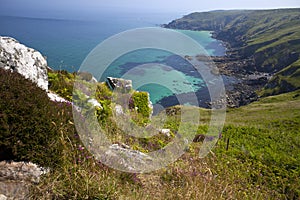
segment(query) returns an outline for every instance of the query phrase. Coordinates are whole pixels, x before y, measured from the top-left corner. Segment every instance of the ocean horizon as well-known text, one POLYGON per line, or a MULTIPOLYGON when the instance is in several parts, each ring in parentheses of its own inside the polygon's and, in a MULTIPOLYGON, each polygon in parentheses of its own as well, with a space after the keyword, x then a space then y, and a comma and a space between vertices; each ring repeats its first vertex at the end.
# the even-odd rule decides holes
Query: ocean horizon
MULTIPOLYGON (((137 28, 154 27, 158 27, 182 16, 171 16, 155 14, 140 15, 126 14, 122 13, 116 16, 112 14, 103 14, 103 16, 93 19, 86 20, 78 19, 74 20, 70 19, 53 19, 28 17, 6 16, 0 16, 0 35, 12 37, 16 39, 21 43, 26 45, 39 51, 47 58, 48 66, 55 70, 66 70, 70 72, 78 71, 81 65, 90 52, 99 44, 108 38, 121 32, 137 28)), ((151 68, 147 67, 143 70, 143 74, 140 73, 132 74, 126 78, 133 79, 133 82, 137 82, 141 79, 157 78, 156 74, 163 74, 161 82, 169 87, 160 87, 157 85, 146 85, 135 89, 135 83, 133 83, 134 89, 144 90, 150 93, 151 101, 155 104, 164 104, 164 99, 170 99, 172 96, 190 92, 197 92, 208 89, 200 76, 191 75, 187 70, 189 66, 178 60, 174 55, 161 51, 148 49, 130 53, 122 56, 113 62, 106 71, 106 76, 122 77, 128 71, 138 65, 153 63, 159 63, 151 68), (187 80, 182 83, 177 83, 176 73, 179 73, 187 80), (173 70, 165 70, 160 64, 168 64, 176 68, 176 72, 173 70), (187 91, 185 82, 190 82, 194 91, 187 91)), ((220 56, 224 55, 226 50, 222 42, 212 38, 211 32, 204 31, 176 30, 181 33, 187 35, 201 45, 206 51, 209 56, 220 56)), ((178 104, 178 102, 171 100, 172 104, 178 104)), ((98 81, 105 81, 103 77, 98 81)))

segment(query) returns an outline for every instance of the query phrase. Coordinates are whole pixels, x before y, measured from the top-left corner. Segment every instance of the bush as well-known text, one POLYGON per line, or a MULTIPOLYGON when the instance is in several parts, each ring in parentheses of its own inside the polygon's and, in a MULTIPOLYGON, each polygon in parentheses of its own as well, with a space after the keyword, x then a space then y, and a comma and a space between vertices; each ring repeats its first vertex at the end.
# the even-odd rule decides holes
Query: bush
POLYGON ((33 83, 16 73, 13 73, 0 69, 0 140, 0 148, 3 152, 0 152, 0 160, 6 159, 28 161, 30 161, 44 166, 55 167, 61 162, 62 151, 60 143, 60 137, 63 133, 70 136, 75 134, 75 128, 72 121, 72 109, 70 105, 59 103, 51 102, 48 97, 45 91, 39 88, 33 83))
POLYGON ((150 116, 151 110, 151 109, 148 104, 149 104, 148 93, 146 92, 134 92, 132 96, 133 106, 133 108, 137 108, 137 112, 141 114, 144 117, 148 118, 150 116))
POLYGON ((49 89, 62 97, 69 101, 72 101, 72 96, 74 80, 75 80, 75 75, 66 71, 62 70, 63 71, 49 71, 48 73, 49 89))
POLYGON ((129 100, 129 107, 131 110, 132 111, 131 114, 133 121, 142 126, 148 125, 146 124, 150 122, 151 107, 150 109, 149 104, 149 97, 147 92, 134 91, 132 95, 129 100))

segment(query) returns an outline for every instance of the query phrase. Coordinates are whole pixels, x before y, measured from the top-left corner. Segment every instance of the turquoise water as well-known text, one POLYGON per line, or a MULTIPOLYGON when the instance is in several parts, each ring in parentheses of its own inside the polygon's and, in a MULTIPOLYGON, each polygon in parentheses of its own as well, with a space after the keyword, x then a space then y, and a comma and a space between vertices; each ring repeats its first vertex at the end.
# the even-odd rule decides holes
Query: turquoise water
POLYGON ((212 33, 209 31, 200 31, 182 30, 176 30, 190 37, 200 44, 202 46, 203 46, 206 51, 207 51, 208 55, 219 56, 221 56, 225 54, 225 49, 223 44, 219 41, 213 38, 212 37, 212 33))
MULTIPOLYGON (((77 71, 88 54, 99 44, 106 39, 115 34, 131 29, 143 27, 153 27, 163 23, 166 23, 175 18, 166 18, 166 16, 148 15, 147 20, 133 15, 127 16, 121 15, 104 16, 96 20, 92 21, 45 19, 40 19, 16 17, 8 17, 0 16, 0 36, 12 36, 22 43, 39 51, 47 57, 48 65, 54 69, 61 69, 69 71, 77 71)), ((152 103, 160 103, 165 98, 180 94, 199 91, 206 87, 202 80, 201 76, 194 72, 193 67, 182 58, 169 52, 155 49, 142 49, 137 51, 131 52, 118 58, 110 65, 101 78, 102 82, 108 76, 127 78, 133 80, 133 85, 135 89, 149 91, 152 103)), ((206 50, 207 54, 215 56, 224 55, 225 49, 220 41, 213 39, 209 31, 199 31, 177 30, 193 39, 206 50)))
POLYGON ((164 65, 151 63, 153 64, 148 64, 142 65, 138 68, 136 68, 123 76, 126 79, 133 80, 133 87, 138 90, 144 91, 148 91, 150 94, 151 101, 155 104, 165 97, 178 94, 190 92, 195 92, 203 87, 203 83, 202 79, 186 75, 184 73, 171 68, 171 67, 164 65), (159 84, 162 87, 158 87, 159 84))
POLYGON ((151 100, 153 104, 161 103, 161 100, 167 97, 185 93, 194 93, 199 90, 200 90, 206 86, 202 79, 201 75, 194 68, 190 63, 180 56, 166 51, 155 49, 143 49, 131 52, 124 55, 115 60, 104 72, 99 81, 104 81, 109 76, 122 78, 132 80, 133 88, 137 90, 149 92, 151 100))

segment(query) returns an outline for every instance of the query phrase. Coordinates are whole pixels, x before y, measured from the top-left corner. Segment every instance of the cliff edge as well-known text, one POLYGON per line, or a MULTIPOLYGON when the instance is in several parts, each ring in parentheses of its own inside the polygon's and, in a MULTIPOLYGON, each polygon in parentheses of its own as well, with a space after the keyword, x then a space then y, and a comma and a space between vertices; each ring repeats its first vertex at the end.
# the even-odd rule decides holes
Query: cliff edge
POLYGON ((43 57, 41 53, 20 43, 13 38, 0 36, 0 68, 3 68, 7 70, 14 71, 22 75, 27 79, 29 79, 35 83, 36 83, 38 87, 42 88, 44 90, 48 91, 48 85, 47 64, 47 60, 43 57))

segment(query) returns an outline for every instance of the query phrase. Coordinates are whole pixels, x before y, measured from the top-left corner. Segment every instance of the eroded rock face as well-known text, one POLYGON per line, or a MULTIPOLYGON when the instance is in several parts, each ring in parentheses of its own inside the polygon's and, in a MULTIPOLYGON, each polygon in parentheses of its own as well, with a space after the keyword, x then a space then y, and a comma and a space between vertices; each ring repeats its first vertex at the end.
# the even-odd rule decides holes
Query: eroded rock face
POLYGON ((37 86, 47 91, 48 89, 47 61, 41 54, 41 53, 31 48, 26 47, 25 45, 21 44, 16 40, 12 38, 8 37, 4 37, 0 36, 0 67, 5 68, 3 69, 14 71, 20 73, 21 75, 37 84, 37 86))

